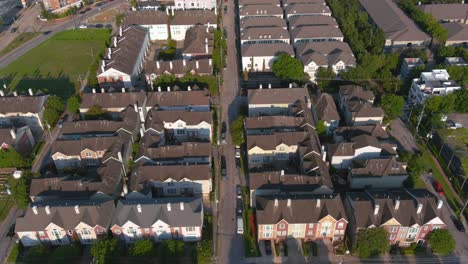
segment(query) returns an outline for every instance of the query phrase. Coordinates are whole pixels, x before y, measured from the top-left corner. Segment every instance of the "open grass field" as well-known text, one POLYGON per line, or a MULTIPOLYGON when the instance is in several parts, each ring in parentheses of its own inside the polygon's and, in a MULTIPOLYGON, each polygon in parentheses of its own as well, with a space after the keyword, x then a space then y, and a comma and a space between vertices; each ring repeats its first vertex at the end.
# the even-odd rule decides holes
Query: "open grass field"
POLYGON ((73 94, 76 88, 80 86, 80 79, 84 80, 87 73, 92 63, 97 60, 100 53, 104 54, 106 44, 109 40, 110 30, 106 29, 77 29, 75 30, 69 30, 58 33, 50 39, 44 42, 17 59, 6 67, 0 70, 0 77, 7 85, 10 91, 15 90, 21 92, 31 88, 34 90, 40 90, 66 98, 73 94))

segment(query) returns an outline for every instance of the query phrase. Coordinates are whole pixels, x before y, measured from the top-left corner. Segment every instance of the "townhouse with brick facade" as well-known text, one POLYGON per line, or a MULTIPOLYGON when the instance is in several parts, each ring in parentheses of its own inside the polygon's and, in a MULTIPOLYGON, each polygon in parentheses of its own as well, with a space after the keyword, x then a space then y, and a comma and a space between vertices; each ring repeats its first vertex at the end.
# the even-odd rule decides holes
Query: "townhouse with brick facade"
POLYGON ((203 215, 204 211, 201 199, 185 197, 175 199, 171 198, 149 199, 134 199, 120 200, 117 205, 114 216, 111 223, 111 231, 113 236, 127 243, 131 243, 140 239, 149 239, 157 241, 172 239, 187 241, 197 241, 201 240, 203 223, 203 215))
POLYGON ((83 244, 91 244, 97 239, 107 237, 108 230, 115 210, 114 202, 110 200, 98 202, 94 201, 78 200, 61 200, 57 201, 50 201, 46 203, 33 203, 28 206, 24 215, 16 219, 15 231, 23 245, 27 247, 33 246, 41 244, 48 245, 65 245, 77 242, 83 244))
POLYGON ((314 195, 283 195, 261 196, 256 196, 256 219, 258 227, 258 240, 273 240, 276 242, 290 238, 301 239, 305 241, 328 240, 333 243, 343 241, 348 222, 345 210, 339 194, 318 194, 314 195))
POLYGON ((441 218, 441 209, 443 205, 443 201, 426 189, 395 189, 393 190, 368 190, 364 192, 346 192, 345 205, 349 219, 349 229, 351 241, 353 244, 356 235, 360 229, 378 227, 382 227, 386 229, 389 235, 388 239, 391 245, 408 246, 412 243, 424 243, 430 231, 447 227, 441 218))

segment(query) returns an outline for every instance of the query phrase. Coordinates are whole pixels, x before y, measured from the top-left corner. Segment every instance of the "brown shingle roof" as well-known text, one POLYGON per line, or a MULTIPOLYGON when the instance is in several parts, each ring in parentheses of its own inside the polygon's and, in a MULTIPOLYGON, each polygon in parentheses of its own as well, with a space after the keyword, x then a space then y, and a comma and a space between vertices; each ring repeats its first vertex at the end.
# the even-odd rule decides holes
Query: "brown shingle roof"
POLYGON ((289 24, 290 28, 293 28, 303 26, 313 26, 326 25, 338 27, 338 25, 336 21, 333 17, 329 16, 316 15, 312 15, 310 16, 297 16, 289 18, 289 24))
POLYGON ((271 196, 257 196, 256 203, 256 218, 258 224, 276 224, 283 219, 289 223, 316 223, 324 217, 329 215, 338 220, 342 218, 347 219, 346 214, 339 194, 328 194, 324 195, 317 195, 289 196, 285 195, 271 196), (275 207, 275 199, 278 199, 278 205, 275 207), (290 199, 290 205, 288 208, 288 199, 290 199))
POLYGON ((277 88, 273 89, 248 89, 248 103, 251 104, 292 104, 299 100, 306 101, 306 103, 310 103, 310 98, 307 89, 303 88, 277 88))
POLYGON ((143 10, 141 11, 134 11, 128 12, 125 14, 124 25, 128 26, 131 25, 153 25, 164 24, 168 25, 169 19, 168 15, 164 12, 157 10, 143 10))
POLYGON ((147 183, 153 181, 157 181, 162 182, 170 178, 174 180, 179 181, 186 178, 192 181, 201 180, 211 180, 210 167, 207 163, 206 165, 193 165, 171 166, 140 166, 132 173, 132 177, 130 179, 130 189, 133 191, 140 191, 145 188, 147 183))
POLYGON ((349 101, 346 103, 346 107, 351 113, 354 118, 361 117, 382 117, 384 116, 384 112, 382 108, 380 107, 375 107, 370 104, 371 103, 360 101, 349 101))
POLYGON ((208 91, 202 90, 200 91, 174 91, 156 92, 148 93, 148 98, 147 107, 153 107, 157 105, 161 107, 166 106, 187 106, 187 107, 199 105, 204 106, 210 106, 210 99, 208 91))
POLYGON ((365 91, 363 87, 355 85, 341 85, 339 91, 339 95, 345 98, 345 100, 360 100, 371 101, 375 99, 373 92, 369 91, 365 91))
POLYGON ((459 41, 468 42, 468 24, 464 24, 457 22, 451 22, 449 23, 444 23, 440 24, 448 31, 447 37, 447 41, 459 41))
POLYGON ((364 126, 342 127, 338 127, 335 131, 335 135, 337 136, 341 136, 346 140, 351 140, 353 137, 361 135, 366 135, 373 136, 380 139, 384 140, 389 138, 387 137, 389 137, 387 133, 383 128, 381 124, 377 124, 373 125, 364 126))
POLYGON ((281 53, 286 53, 292 56, 294 55, 294 51, 292 46, 290 44, 284 43, 276 43, 272 44, 248 44, 242 45, 241 50, 241 54, 243 57, 272 56, 276 56, 281 53))
MULTIPOLYGON (((286 127, 284 128, 291 127, 295 127, 297 128, 303 126, 306 122, 303 117, 281 116, 261 116, 257 117, 245 117, 245 129, 253 129, 272 128, 279 127, 277 128, 286 127)), ((309 124, 312 125, 314 124, 309 124)))
POLYGON ((304 14, 318 15, 331 13, 331 12, 328 6, 322 3, 297 3, 295 4, 290 4, 285 7, 285 12, 287 15, 304 14))
POLYGON ((313 42, 302 44, 297 44, 297 53, 303 64, 303 65, 307 65, 312 61, 318 65, 323 66, 333 65, 339 62, 339 61, 343 61, 347 65, 356 65, 356 60, 348 44, 344 42, 336 41, 327 41, 325 42, 313 42))
POLYGON ((189 28, 186 32, 182 54, 211 54, 213 49, 213 40, 214 36, 212 28, 207 27, 203 26, 196 26, 189 28))
POLYGON ((48 95, 40 95, 36 96, 4 96, 0 97, 0 114, 13 113, 38 113, 42 111, 47 99, 48 95))
POLYGON ((416 25, 397 5, 393 0, 359 0, 360 4, 365 8, 376 25, 384 31, 386 38, 395 41, 427 41, 431 39, 428 35, 419 29, 416 25))
POLYGON ((240 39, 243 41, 254 40, 267 39, 276 39, 289 40, 289 34, 288 30, 283 28, 277 27, 249 27, 251 28, 244 29, 241 33, 240 39))
POLYGON ((112 201, 101 202, 80 200, 64 200, 60 201, 52 201, 41 203, 33 203, 27 208, 24 216, 16 219, 15 232, 40 231, 44 231, 49 224, 53 223, 67 230, 74 230, 76 226, 82 222, 92 227, 100 226, 106 229, 108 228, 114 213, 114 202, 112 201), (45 206, 49 206, 50 214, 46 214, 45 206), (33 205, 37 211, 37 215, 33 212, 33 205), (78 206, 78 214, 75 210, 75 206, 78 206))
POLYGON ((293 4, 326 4, 325 1, 326 0, 282 0, 283 5, 285 6, 293 4))
POLYGON ((144 39, 148 37, 148 29, 138 26, 132 26, 123 30, 122 37, 119 37, 117 43, 117 47, 112 47, 111 60, 106 61, 105 70, 114 69, 119 71, 130 75, 133 74, 133 70, 138 59, 138 55, 144 47, 145 43, 144 39))
POLYGON ((188 157, 211 157, 211 144, 204 142, 183 142, 178 145, 171 145, 161 146, 157 148, 143 148, 140 152, 139 158, 135 159, 136 160, 140 159, 143 156, 155 161, 162 160, 167 160, 183 158, 188 157))
POLYGON ((158 131, 163 131, 165 122, 170 122, 172 123, 178 120, 182 120, 188 125, 197 125, 203 122, 205 122, 211 125, 212 123, 212 112, 180 111, 162 111, 152 108, 147 115, 145 126, 146 129, 153 128, 158 131))
POLYGON ((272 5, 252 4, 250 5, 246 5, 241 7, 239 11, 239 15, 242 16, 276 16, 280 15, 283 16, 283 10, 281 7, 272 5))
POLYGON ((379 176, 377 177, 383 176, 402 175, 407 174, 406 169, 406 163, 398 162, 394 156, 390 158, 380 159, 358 160, 353 160, 353 167, 351 170, 351 177, 368 177, 379 176))
POLYGON ((305 26, 297 27, 291 30, 290 32, 293 39, 301 38, 303 39, 322 38, 342 38, 344 37, 340 29, 334 26, 330 26, 327 25, 323 26, 305 26))
POLYGON ((312 175, 290 174, 286 173, 282 176, 280 171, 274 171, 270 172, 250 173, 249 182, 249 187, 251 190, 262 189, 269 189, 273 188, 278 189, 282 189, 283 186, 292 190, 300 186, 310 190, 314 190, 322 186, 332 187, 331 181, 330 177, 324 177, 321 175, 312 175))
POLYGON ((88 149, 94 151, 106 151, 110 146, 119 141, 119 137, 98 137, 94 138, 82 138, 78 140, 57 140, 52 143, 51 150, 51 156, 58 152, 68 156, 72 156, 79 155, 83 150, 88 149))
POLYGON ((3 143, 8 144, 10 147, 14 142, 15 141, 11 134, 11 130, 15 130, 11 128, 0 128, 0 148, 3 143))
POLYGON ((113 93, 86 93, 82 95, 82 100, 80 108, 84 109, 88 109, 95 105, 99 105, 103 108, 124 108, 128 106, 132 106, 136 104, 141 107, 143 104, 146 97, 145 92, 127 92, 123 93, 119 92, 113 93))
POLYGON ((329 122, 329 123, 336 120, 340 120, 340 117, 336 108, 336 106, 333 98, 330 94, 324 93, 322 93, 315 105, 315 110, 317 114, 317 117, 321 120, 329 122))
POLYGON ((172 17, 171 25, 205 25, 210 24, 214 26, 216 25, 216 16, 213 11, 209 10, 186 10, 184 11, 175 11, 175 14, 173 18, 172 17))
POLYGON ((147 75, 155 74, 159 76, 165 74, 184 75, 188 73, 194 74, 203 75, 211 74, 213 72, 212 59, 205 59, 201 59, 191 60, 179 59, 171 61, 163 61, 146 63, 145 70, 147 75))
POLYGON ((387 143, 383 143, 379 142, 377 138, 371 136, 365 135, 361 135, 352 138, 352 142, 343 142, 335 144, 329 144, 329 147, 328 147, 330 155, 335 156, 354 156, 355 150, 364 147, 371 146, 382 149, 382 153, 386 155, 396 155, 396 145, 391 144, 387 143))
POLYGON ((267 27, 274 27, 287 28, 286 20, 283 19, 278 17, 248 17, 240 21, 240 26, 241 30, 244 30, 251 27, 258 27, 262 28, 267 27))
POLYGON ((247 149, 249 150, 256 146, 264 150, 274 150, 278 145, 283 144, 289 146, 298 145, 304 141, 307 137, 307 133, 303 132, 286 132, 282 133, 276 133, 272 135, 251 135, 247 137, 247 149))
POLYGON ((251 4, 260 5, 271 5, 280 6, 280 1, 278 0, 239 0, 239 7, 246 5, 253 5, 251 4))
POLYGON ((426 13, 430 13, 437 21, 444 20, 452 20, 456 19, 459 20, 463 20, 467 19, 468 9, 468 5, 466 4, 450 3, 452 4, 434 4, 418 5, 418 9, 419 8, 426 13))

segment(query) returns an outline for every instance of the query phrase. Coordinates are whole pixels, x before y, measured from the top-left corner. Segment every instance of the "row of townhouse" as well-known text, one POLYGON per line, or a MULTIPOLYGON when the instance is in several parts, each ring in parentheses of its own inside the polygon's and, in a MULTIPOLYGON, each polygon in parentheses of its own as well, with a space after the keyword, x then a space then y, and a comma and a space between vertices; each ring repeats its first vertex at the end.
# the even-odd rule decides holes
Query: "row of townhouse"
POLYGON ((326 68, 331 67, 336 74, 356 65, 356 61, 350 47, 343 41, 344 37, 335 19, 331 17, 331 12, 324 0, 310 1, 294 1, 290 3, 281 3, 277 1, 265 1, 261 2, 249 1, 239 4, 240 8, 239 14, 240 20, 240 39, 242 59, 242 68, 246 71, 271 71, 272 66, 279 54, 285 53, 296 57, 303 62, 305 72, 309 74, 311 80, 315 81, 315 74, 319 68, 326 68))
POLYGON ((167 10, 178 10, 182 9, 184 10, 205 9, 216 10, 217 6, 216 5, 216 1, 210 0, 177 0, 173 1, 147 0, 137 0, 137 10, 160 10, 165 8, 167 10))
POLYGON ((92 106, 98 105, 110 113, 109 120, 76 120, 63 123, 57 140, 52 143, 51 156, 59 172, 57 175, 49 174, 32 181, 30 191, 31 203, 25 215, 19 218, 16 231, 24 245, 29 246, 41 243, 59 245, 79 241, 86 244, 109 233, 129 243, 139 238, 149 238, 159 241, 167 239, 180 239, 186 241, 197 241, 201 239, 201 230, 203 226, 204 203, 209 200, 209 194, 212 190, 211 167, 212 116, 210 112, 210 99, 205 90, 191 91, 175 91, 147 93, 140 92, 104 93, 85 93, 79 110, 83 117, 92 106), (132 145, 139 139, 140 151, 132 157, 132 145), (132 158, 134 162, 133 170, 129 171, 128 162, 132 158), (119 196, 127 199, 118 200, 119 196))
POLYGON ((16 221, 15 231, 23 245, 27 247, 43 244, 48 245, 65 245, 74 243, 91 244, 98 239, 107 237, 109 234, 130 244, 137 239, 150 239, 157 241, 172 239, 187 241, 197 241, 201 239, 201 232, 203 225, 203 205, 200 198, 183 198, 179 199, 165 198, 155 199, 121 200, 116 203, 112 200, 63 200, 32 203, 26 210, 25 214, 16 221))

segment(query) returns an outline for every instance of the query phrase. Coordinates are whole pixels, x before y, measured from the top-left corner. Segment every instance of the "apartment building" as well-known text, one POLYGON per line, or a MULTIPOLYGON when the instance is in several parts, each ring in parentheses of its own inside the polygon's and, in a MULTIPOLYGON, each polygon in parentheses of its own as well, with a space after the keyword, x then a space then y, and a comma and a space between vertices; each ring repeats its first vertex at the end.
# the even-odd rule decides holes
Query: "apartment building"
POLYGON ((126 13, 123 23, 125 27, 137 25, 141 26, 149 30, 149 37, 151 41, 160 40, 167 40, 169 36, 168 23, 169 25, 169 14, 162 11, 156 10, 144 10, 140 11, 135 11, 126 13))
POLYGON ((32 90, 30 90, 28 95, 18 95, 15 91, 13 96, 5 96, 4 92, 0 90, 0 127, 16 127, 29 126, 33 134, 41 133, 44 129, 43 124, 43 115, 48 95, 33 95, 32 90))
POLYGON ((430 72, 422 72, 419 78, 413 79, 409 94, 410 100, 415 103, 418 104, 425 102, 429 97, 434 96, 444 96, 452 93, 458 90, 462 87, 454 81, 450 80, 450 76, 446 69, 435 69, 430 72))

